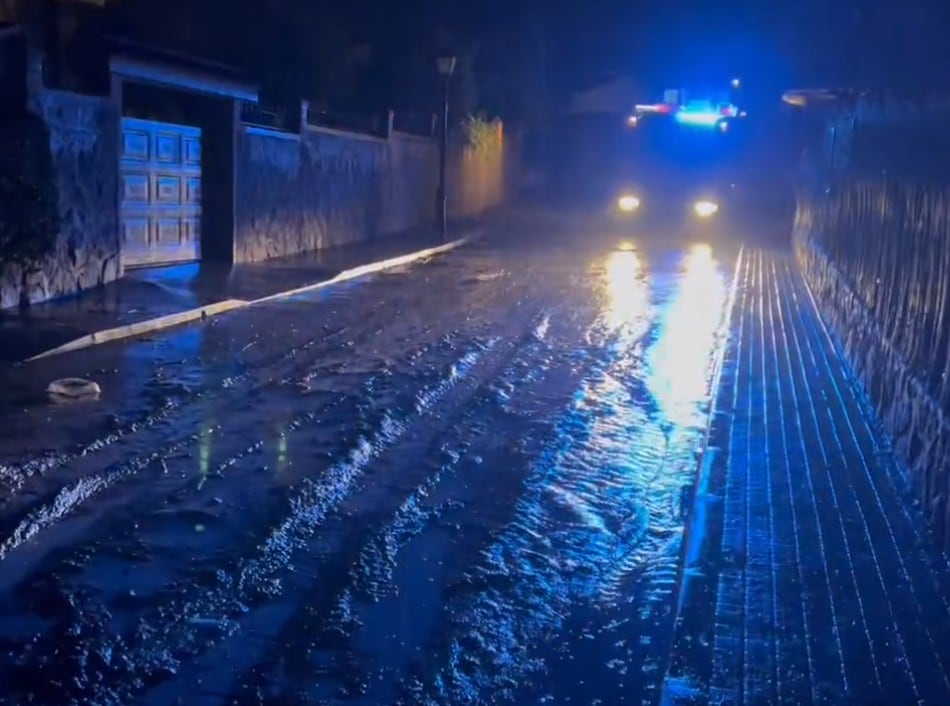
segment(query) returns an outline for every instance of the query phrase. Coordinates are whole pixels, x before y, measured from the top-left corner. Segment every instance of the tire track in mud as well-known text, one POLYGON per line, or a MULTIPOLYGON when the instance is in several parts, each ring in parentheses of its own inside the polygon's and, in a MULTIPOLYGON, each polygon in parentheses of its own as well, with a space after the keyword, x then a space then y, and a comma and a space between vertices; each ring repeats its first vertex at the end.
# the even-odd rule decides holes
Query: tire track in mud
MULTIPOLYGON (((486 469, 518 459, 525 451, 511 448, 512 433, 539 433, 538 420, 512 409, 515 400, 529 396, 533 386, 551 382, 554 376, 561 388, 572 387, 571 381, 581 374, 571 353, 556 351, 543 341, 548 330, 549 319, 536 329, 537 342, 523 348, 498 377, 485 381, 467 408, 429 444, 422 465, 432 471, 401 486, 407 492, 394 498, 387 490, 379 521, 351 533, 316 575, 321 587, 320 596, 304 603, 270 644, 281 645, 279 653, 272 653, 265 662, 247 666, 234 691, 220 701, 224 703, 324 703, 340 698, 374 704, 394 702, 392 664, 386 666, 390 679, 389 690, 377 683, 384 676, 372 650, 355 645, 363 628, 377 621, 371 616, 391 613, 385 603, 400 600, 396 574, 403 570, 399 563, 408 546, 428 534, 453 532, 446 514, 465 512, 464 489, 486 469), (307 675, 321 674, 320 684, 315 687, 307 675), (497 444, 497 436, 504 436, 505 444, 497 444), (509 434, 499 434, 499 427, 509 434)), ((403 654, 414 647, 403 635, 391 638, 403 654)), ((507 483, 516 488, 521 475, 512 467, 507 483)), ((361 500, 361 504, 375 506, 382 499, 376 494, 361 500)), ((569 401, 573 390, 564 389, 564 400, 569 401)))
MULTIPOLYGON (((300 621, 307 601, 295 596, 311 596, 315 585, 319 586, 321 595, 333 596, 330 589, 338 577, 347 575, 347 567, 339 564, 341 543, 348 544, 354 535, 365 536, 368 532, 358 520, 364 514, 379 515, 386 508, 393 508, 419 484, 414 479, 421 475, 420 481, 425 485, 429 466, 425 459, 417 463, 417 459, 431 446, 460 415, 465 416, 471 400, 484 393, 486 387, 511 360, 537 345, 539 333, 547 326, 548 316, 531 314, 524 319, 533 322, 525 332, 512 338, 499 339, 474 370, 467 374, 445 394, 433 394, 432 390, 419 395, 423 412, 405 427, 405 433, 367 468, 352 491, 350 499, 358 497, 360 509, 338 507, 324 516, 319 532, 289 575, 279 604, 271 602, 241 619, 243 636, 254 634, 255 648, 224 643, 185 668, 183 673, 173 682, 161 685, 144 699, 144 703, 152 705, 173 703, 184 694, 193 694, 202 682, 228 684, 235 680, 235 670, 249 669, 275 644, 283 645, 282 653, 289 647, 280 635, 300 621), (391 487, 380 489, 379 479, 398 473, 400 493, 391 487), (413 461, 410 467, 405 466, 407 460, 413 461)), ((218 703, 225 693, 200 698, 200 703, 218 703)), ((241 679, 245 684, 252 675, 247 673, 241 679)))
MULTIPOLYGON (((98 703, 121 702, 124 694, 146 675, 174 671, 175 655, 194 651, 194 625, 227 629, 228 616, 240 615, 246 604, 271 590, 281 590, 270 577, 286 568, 288 558, 302 545, 331 509, 338 504, 370 463, 405 435, 411 423, 389 417, 384 420, 373 439, 368 439, 354 449, 347 460, 337 463, 317 482, 304 482, 295 494, 286 520, 258 547, 257 556, 242 561, 235 572, 219 572, 218 585, 201 596, 172 602, 154 612, 156 619, 152 622, 146 619, 140 623, 130 645, 119 636, 110 635, 103 628, 82 630, 88 615, 96 615, 105 609, 82 603, 81 615, 75 617, 74 626, 78 632, 89 632, 84 639, 84 655, 99 653, 118 655, 135 667, 123 680, 105 676, 110 670, 104 669, 97 683, 103 686, 92 690, 98 703), (207 616, 224 611, 225 615, 220 621, 207 616)), ((479 358, 495 346, 497 341, 475 355, 470 352, 460 359, 450 375, 440 383, 419 394, 415 404, 413 423, 421 416, 432 416, 434 406, 471 373, 479 358)), ((41 656, 33 668, 42 671, 53 666, 41 656)), ((54 667, 59 672, 70 672, 69 665, 59 664, 54 667)), ((23 666, 29 670, 29 660, 23 666)))
MULTIPOLYGON (((546 638, 554 636, 568 619, 575 601, 589 601, 596 593, 599 575, 614 558, 594 541, 602 537, 611 539, 618 528, 606 526, 604 517, 588 495, 559 477, 559 468, 576 464, 575 448, 587 443, 585 424, 577 415, 587 395, 580 393, 557 422, 539 454, 526 460, 525 485, 513 513, 514 519, 495 530, 471 564, 448 586, 444 603, 427 636, 424 660, 415 660, 400 688, 398 704, 496 703, 514 699, 517 687, 543 669, 543 663, 532 657, 533 649, 546 638)), ((607 350, 602 358, 594 360, 582 378, 581 389, 604 375, 610 365, 607 350)), ((634 543, 642 530, 637 522, 629 541, 634 543)))
MULTIPOLYGON (((479 398, 463 410, 459 419, 440 434, 426 434, 430 441, 422 445, 437 459, 448 455, 448 463, 424 461, 419 465, 436 470, 415 482, 401 482, 400 489, 408 499, 400 506, 394 505, 394 496, 388 491, 363 497, 360 504, 375 507, 381 502, 395 514, 394 523, 402 523, 406 528, 403 539, 411 541, 415 533, 408 529, 414 524, 417 530, 427 529, 413 522, 411 512, 447 478, 455 473, 461 461, 468 457, 473 440, 470 425, 478 419, 480 410, 497 405, 499 399, 523 397, 526 391, 519 386, 538 381, 553 363, 537 360, 538 341, 529 341, 496 378, 480 377, 473 397, 479 398)), ((322 549, 320 555, 329 557, 316 572, 309 570, 295 589, 302 595, 311 595, 313 582, 317 581, 325 600, 282 614, 287 625, 277 637, 262 637, 260 633, 273 634, 273 626, 259 623, 253 631, 261 652, 271 645, 281 645, 281 655, 303 647, 297 643, 319 634, 344 633, 348 622, 344 617, 350 610, 347 606, 354 596, 363 597, 364 592, 373 593, 372 584, 380 584, 383 578, 355 578, 355 568, 348 567, 350 553, 339 549, 339 544, 354 545, 360 555, 373 551, 373 545, 390 535, 384 522, 377 531, 371 528, 348 533, 341 530, 333 548, 322 549), (338 620, 326 620, 331 615, 338 616, 338 620)), ((222 648, 206 656, 194 668, 194 674, 205 675, 226 670, 209 681, 226 683, 234 680, 235 652, 222 648)), ((147 704, 170 704, 177 694, 194 692, 195 682, 186 687, 161 688, 147 704)), ((578 375, 574 350, 562 354, 557 372, 578 375)), ((238 680, 246 684, 258 683, 261 667, 252 667, 254 656, 240 660, 248 665, 248 672, 238 680)), ((543 340, 552 319, 564 321, 560 315, 543 318, 533 334, 543 340)), ((207 696, 207 703, 234 702, 237 696, 225 698, 223 694, 216 697, 207 696)), ((352 516, 331 518, 340 523, 352 523, 352 516)), ((484 440, 490 438, 490 431, 482 428, 479 435, 484 440)), ((574 390, 572 383, 564 398, 569 400, 574 390)), ((455 502, 448 498, 444 503, 450 507, 455 502)))
MULTIPOLYGON (((579 669, 590 676, 609 670, 616 675, 614 695, 630 692, 632 679, 641 693, 653 692, 659 686, 661 657, 642 646, 632 649, 625 639, 616 641, 611 650, 594 651, 595 656, 617 655, 605 665, 582 660, 588 641, 609 639, 617 624, 596 634, 584 625, 601 622, 605 609, 616 614, 619 581, 625 581, 639 561, 646 579, 641 588, 640 628, 662 619, 669 610, 679 557, 664 538, 683 529, 676 503, 695 468, 690 428, 684 429, 681 467, 669 469, 673 484, 653 493, 667 500, 648 508, 651 488, 659 474, 654 467, 665 462, 661 453, 631 461, 630 448, 655 449, 664 431, 651 422, 638 399, 626 399, 624 389, 635 390, 643 369, 621 353, 629 341, 603 345, 603 356, 589 372, 575 408, 560 418, 555 439, 532 464, 512 523, 501 530, 443 603, 441 619, 428 631, 432 639, 396 703, 431 706, 438 704, 524 703, 526 699, 556 700, 540 675, 557 680, 548 670, 559 647, 571 663, 565 675, 579 669), (628 674, 630 656, 644 657, 639 674, 628 674)), ((582 693, 594 692, 599 685, 587 685, 582 693)), ((684 318, 677 325, 682 329, 690 323, 684 318)), ((649 642, 650 632, 638 636, 649 642)))
MULTIPOLYGON (((392 589, 392 574, 397 568, 397 555, 422 534, 452 529, 436 527, 445 511, 465 512, 451 496, 425 510, 420 507, 449 478, 459 474, 465 459, 475 452, 500 462, 502 457, 476 445, 491 438, 490 430, 474 430, 478 417, 500 397, 524 397, 529 391, 523 387, 544 377, 529 363, 519 380, 511 371, 518 366, 515 360, 489 396, 464 413, 463 419, 446 433, 432 454, 437 458, 427 465, 437 470, 415 485, 407 500, 395 510, 389 524, 382 523, 379 530, 358 530, 345 540, 321 574, 321 599, 298 611, 278 637, 261 644, 279 645, 279 654, 264 664, 249 665, 235 693, 207 700, 211 703, 328 703, 337 697, 349 700, 363 696, 366 704, 392 703, 392 694, 364 694, 372 681, 363 663, 366 656, 350 643, 362 625, 361 615, 392 589), (315 674, 321 677, 322 689, 292 693, 298 686, 283 673, 294 670, 302 684, 311 683, 315 674), (317 665, 305 655, 322 650, 326 653, 317 665), (348 557, 355 552, 359 557, 358 563, 347 570, 348 557), (442 456, 449 456, 449 462, 435 460, 442 456)), ((569 351, 559 363, 558 378, 583 379, 585 366, 596 365, 596 359, 577 367, 575 351, 569 351)), ((594 326, 584 338, 593 350, 603 348, 612 353, 623 347, 610 335, 601 335, 594 326)), ((519 451, 505 460, 522 462, 521 466, 529 466, 519 451)), ((573 383, 563 401, 569 403, 575 390, 573 383)), ((170 702, 166 700, 148 703, 153 706, 170 702)), ((302 584, 299 589, 307 594, 308 584, 302 584)), ((476 470, 470 463, 466 475, 476 470)), ((536 437, 538 430, 536 426, 529 431, 536 437)), ((211 680, 228 679, 222 674, 211 680)), ((546 325, 538 331, 543 337, 546 325)), ((449 583, 445 590, 456 590, 449 583)))

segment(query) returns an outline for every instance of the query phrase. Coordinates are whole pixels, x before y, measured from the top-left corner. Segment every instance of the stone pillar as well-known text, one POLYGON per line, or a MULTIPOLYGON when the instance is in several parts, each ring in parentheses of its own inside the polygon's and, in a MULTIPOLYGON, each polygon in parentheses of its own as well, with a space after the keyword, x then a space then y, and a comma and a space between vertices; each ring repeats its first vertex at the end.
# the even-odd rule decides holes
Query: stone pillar
POLYGON ((202 261, 223 264, 233 264, 235 257, 236 204, 235 199, 238 162, 236 157, 239 147, 241 119, 241 101, 230 99, 210 100, 202 130, 202 261))

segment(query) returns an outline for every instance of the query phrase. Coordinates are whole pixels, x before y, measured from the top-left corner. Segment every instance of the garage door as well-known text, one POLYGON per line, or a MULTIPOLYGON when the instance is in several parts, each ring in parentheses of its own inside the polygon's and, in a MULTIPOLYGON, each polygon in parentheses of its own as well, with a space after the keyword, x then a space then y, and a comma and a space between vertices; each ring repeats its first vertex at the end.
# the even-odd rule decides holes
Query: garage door
POLYGON ((127 267, 166 264, 200 259, 201 185, 201 132, 199 128, 123 117, 120 174, 120 209, 123 265, 127 267))

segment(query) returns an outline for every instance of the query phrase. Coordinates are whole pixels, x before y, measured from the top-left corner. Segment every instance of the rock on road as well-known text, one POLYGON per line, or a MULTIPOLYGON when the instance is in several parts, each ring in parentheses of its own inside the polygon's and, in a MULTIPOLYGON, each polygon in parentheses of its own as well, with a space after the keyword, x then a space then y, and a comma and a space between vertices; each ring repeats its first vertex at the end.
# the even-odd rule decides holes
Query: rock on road
POLYGON ((517 222, 480 244, 410 267, 177 328, 151 338, 101 346, 3 373, 7 396, 0 447, 0 704, 126 704, 210 706, 229 704, 642 704, 654 699, 662 674, 684 521, 683 508, 706 425, 711 375, 730 294, 736 249, 721 243, 638 241, 621 248, 618 236, 597 229, 517 222), (53 406, 41 394, 50 380, 71 375, 93 379, 103 387, 100 399, 53 406))

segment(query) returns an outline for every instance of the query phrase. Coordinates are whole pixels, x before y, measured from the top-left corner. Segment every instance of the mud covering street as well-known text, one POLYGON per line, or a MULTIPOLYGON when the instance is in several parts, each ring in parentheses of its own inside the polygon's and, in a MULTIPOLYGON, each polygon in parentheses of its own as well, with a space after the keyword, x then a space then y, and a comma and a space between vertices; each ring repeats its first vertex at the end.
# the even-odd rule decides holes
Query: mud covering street
POLYGON ((732 240, 633 239, 589 225, 520 219, 475 245, 378 275, 220 315, 148 337, 99 346, 5 371, 0 469, 0 704, 124 704, 211 706, 230 704, 641 704, 657 697, 668 649, 685 517, 707 424, 713 366, 723 345, 739 248, 732 240), (97 398, 50 405, 44 386, 61 377, 93 380, 102 390, 97 398))

